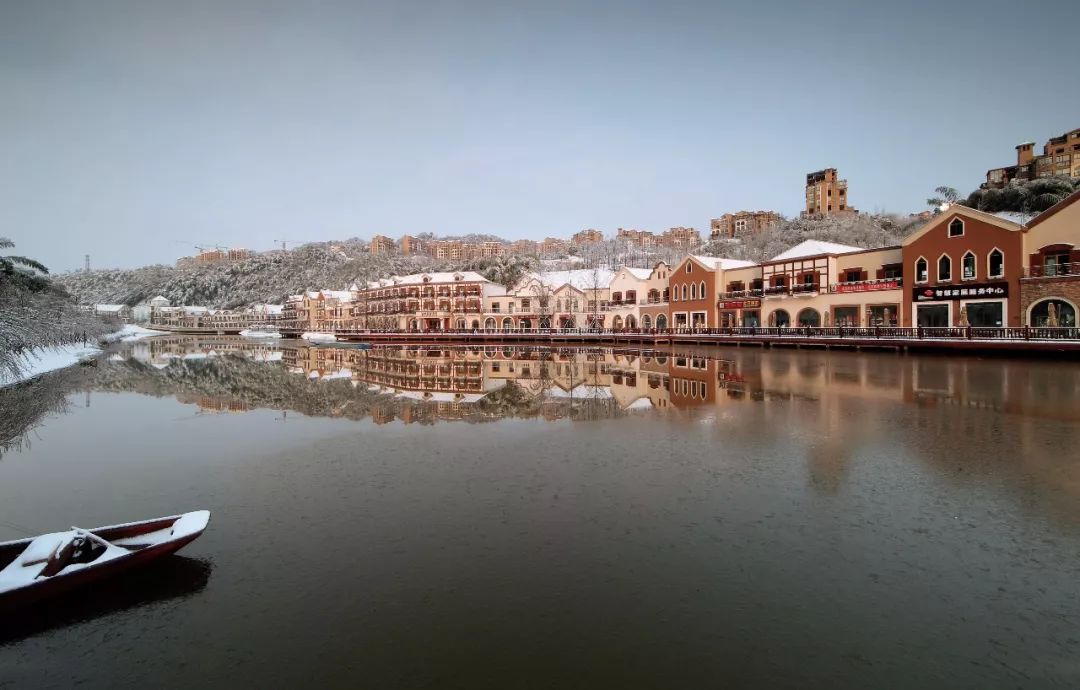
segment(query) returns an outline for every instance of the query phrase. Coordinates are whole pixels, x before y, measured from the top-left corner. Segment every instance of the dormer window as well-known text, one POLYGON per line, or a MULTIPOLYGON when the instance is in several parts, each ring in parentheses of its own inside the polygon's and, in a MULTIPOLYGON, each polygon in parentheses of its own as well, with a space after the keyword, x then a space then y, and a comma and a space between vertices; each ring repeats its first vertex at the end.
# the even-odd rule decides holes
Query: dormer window
POLYGON ((948 230, 948 238, 964 236, 964 221, 959 218, 956 218, 949 223, 948 230))
POLYGON ((686 273, 692 273, 693 266, 693 262, 688 262, 686 266, 686 273))

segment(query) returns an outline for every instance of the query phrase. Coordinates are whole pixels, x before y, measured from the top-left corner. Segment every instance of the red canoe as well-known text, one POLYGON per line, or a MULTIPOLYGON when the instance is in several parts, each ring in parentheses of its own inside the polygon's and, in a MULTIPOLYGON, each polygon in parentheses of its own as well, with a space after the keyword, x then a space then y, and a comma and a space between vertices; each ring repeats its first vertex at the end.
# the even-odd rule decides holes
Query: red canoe
POLYGON ((23 540, 0 543, 0 610, 24 605, 113 575, 175 552, 202 534, 210 519, 210 511, 196 511, 179 515, 85 530, 78 528, 23 540))

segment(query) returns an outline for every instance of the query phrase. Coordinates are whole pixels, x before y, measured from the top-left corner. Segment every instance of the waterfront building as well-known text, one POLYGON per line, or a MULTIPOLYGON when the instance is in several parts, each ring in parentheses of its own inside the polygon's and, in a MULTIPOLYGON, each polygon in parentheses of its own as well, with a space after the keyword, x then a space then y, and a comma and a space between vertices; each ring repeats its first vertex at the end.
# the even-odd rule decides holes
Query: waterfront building
POLYGON ((1024 252, 1024 228, 1019 224, 992 214, 954 204, 902 241, 902 258, 904 269, 910 276, 908 298, 904 300, 904 324, 914 326, 979 326, 1000 327, 1021 325, 1019 282, 1027 262, 1024 252))
POLYGON ((369 250, 372 255, 383 255, 390 254, 395 252, 395 242, 389 237, 377 234, 373 236, 370 243, 369 250))
POLYGON ((1024 253, 1028 262, 1020 282, 1020 312, 1024 325, 1044 327, 1049 326, 1076 327, 1080 316, 1080 192, 1076 192, 1039 215, 1029 223, 1024 237, 1025 247, 1024 253))
POLYGON ((718 326, 716 306, 719 288, 723 284, 725 272, 729 270, 753 266, 753 262, 693 255, 689 255, 676 266, 671 269, 667 276, 670 298, 667 320, 670 328, 712 328, 718 326))
POLYGON ((352 326, 360 328, 430 331, 480 329, 485 299, 505 294, 505 289, 473 271, 433 272, 394 277, 372 282, 357 293, 352 314, 352 326))
POLYGON ((1016 146, 1016 164, 987 170, 984 188, 1001 188, 1014 180, 1031 180, 1041 177, 1060 176, 1080 178, 1080 129, 1075 129, 1059 136, 1050 138, 1043 147, 1043 154, 1039 156, 1034 155, 1035 142, 1027 141, 1016 146))
POLYGON ((801 213, 802 217, 815 217, 856 213, 857 211, 848 204, 848 184, 846 180, 838 179, 838 174, 836 168, 829 168, 807 174, 805 190, 805 210, 801 213))
POLYGON ((484 328, 513 329, 602 327, 611 324, 605 320, 609 309, 610 285, 615 273, 608 269, 596 268, 533 273, 524 277, 513 289, 485 301, 484 328))
POLYGON ((809 239, 761 264, 727 272, 727 281, 717 303, 720 325, 749 327, 844 326, 858 327, 899 325, 902 303, 902 257, 900 247, 868 249, 809 239))
POLYGON ((756 234, 769 227, 782 221, 783 217, 778 213, 771 211, 742 211, 725 214, 718 218, 710 219, 710 238, 715 239, 725 238, 730 239, 756 234))
POLYGON ((615 271, 611 283, 611 297, 609 301, 610 323, 612 328, 635 329, 639 328, 650 329, 655 327, 657 317, 662 314, 666 323, 669 265, 665 262, 659 262, 652 269, 624 267, 615 271))

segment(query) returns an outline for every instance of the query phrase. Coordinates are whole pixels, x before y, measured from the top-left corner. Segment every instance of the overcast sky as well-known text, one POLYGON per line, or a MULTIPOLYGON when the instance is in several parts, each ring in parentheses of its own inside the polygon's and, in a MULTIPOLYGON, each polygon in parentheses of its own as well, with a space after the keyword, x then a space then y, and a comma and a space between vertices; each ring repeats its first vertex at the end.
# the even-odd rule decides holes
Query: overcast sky
POLYGON ((707 231, 709 218, 740 209, 774 209, 789 215, 801 210, 805 173, 832 165, 850 182, 850 202, 862 210, 919 211, 935 185, 949 184, 966 193, 981 182, 987 168, 1010 163, 1020 140, 1044 140, 1080 125, 1080 90, 1076 73, 1075 7, 1071 2, 913 1, 585 2, 452 2, 94 1, 0 0, 0 233, 56 270, 79 268, 87 252, 95 268, 172 261, 202 243, 269 249, 274 239, 315 240, 384 234, 486 232, 510 238, 564 236, 584 227, 654 229, 687 224, 707 231))

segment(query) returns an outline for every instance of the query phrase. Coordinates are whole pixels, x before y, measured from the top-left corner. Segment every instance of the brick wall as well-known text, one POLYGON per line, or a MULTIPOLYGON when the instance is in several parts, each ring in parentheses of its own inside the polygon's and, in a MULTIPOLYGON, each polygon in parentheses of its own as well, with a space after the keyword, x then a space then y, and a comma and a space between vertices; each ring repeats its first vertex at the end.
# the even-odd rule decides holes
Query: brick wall
POLYGON ((1028 311, 1031 305, 1045 298, 1059 298, 1070 302, 1080 310, 1080 276, 1068 276, 1068 277, 1022 280, 1020 285, 1021 303, 1021 318, 1024 325, 1028 325, 1028 311))

